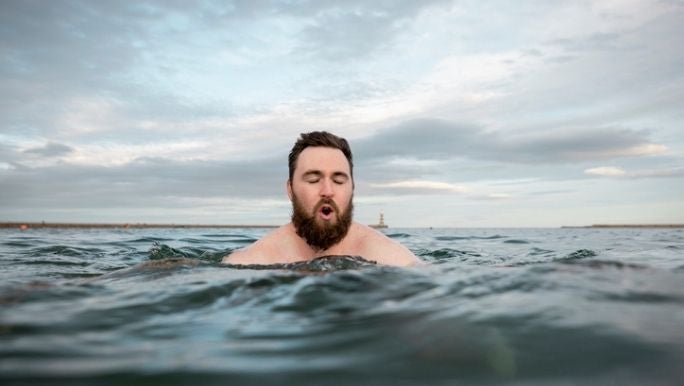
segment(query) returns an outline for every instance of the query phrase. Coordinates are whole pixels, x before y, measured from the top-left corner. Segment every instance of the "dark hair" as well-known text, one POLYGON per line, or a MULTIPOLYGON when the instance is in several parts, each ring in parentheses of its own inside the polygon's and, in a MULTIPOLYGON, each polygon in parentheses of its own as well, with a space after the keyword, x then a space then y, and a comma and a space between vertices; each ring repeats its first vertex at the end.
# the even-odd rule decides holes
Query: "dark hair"
POLYGON ((302 151, 308 147, 327 147, 340 150, 345 156, 349 163, 350 171, 352 179, 353 181, 353 166, 352 153, 349 145, 346 139, 337 136, 328 132, 322 131, 313 131, 315 132, 301 133, 300 137, 294 145, 288 157, 289 175, 289 180, 292 181, 298 158, 302 151))

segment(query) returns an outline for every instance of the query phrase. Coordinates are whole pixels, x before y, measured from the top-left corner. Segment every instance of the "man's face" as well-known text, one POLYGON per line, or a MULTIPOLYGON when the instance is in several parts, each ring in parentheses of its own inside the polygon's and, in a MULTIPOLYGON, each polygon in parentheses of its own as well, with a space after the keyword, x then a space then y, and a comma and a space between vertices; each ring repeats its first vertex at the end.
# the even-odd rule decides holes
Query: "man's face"
POLYGON ((309 244, 319 250, 324 250, 342 240, 346 234, 351 223, 353 208, 352 202, 353 192, 353 184, 348 161, 342 152, 338 149, 323 147, 307 147, 299 156, 292 180, 288 184, 288 194, 293 204, 293 213, 292 220, 297 230, 297 234, 306 239, 309 244))

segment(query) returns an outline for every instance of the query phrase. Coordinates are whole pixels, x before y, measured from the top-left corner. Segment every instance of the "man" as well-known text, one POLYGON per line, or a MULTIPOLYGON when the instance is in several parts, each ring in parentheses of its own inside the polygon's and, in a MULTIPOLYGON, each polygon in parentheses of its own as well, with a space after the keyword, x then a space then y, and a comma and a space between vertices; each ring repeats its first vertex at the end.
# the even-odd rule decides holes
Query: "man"
POLYGON ((256 264, 260 265, 306 261, 329 255, 346 255, 357 256, 385 265, 406 266, 418 264, 420 260, 405 247, 372 228, 352 221, 354 184, 352 154, 347 140, 326 132, 309 132, 301 135, 289 153, 289 178, 286 184, 287 194, 293 206, 292 221, 272 232, 248 247, 234 252, 223 259, 223 263, 234 264, 256 264))

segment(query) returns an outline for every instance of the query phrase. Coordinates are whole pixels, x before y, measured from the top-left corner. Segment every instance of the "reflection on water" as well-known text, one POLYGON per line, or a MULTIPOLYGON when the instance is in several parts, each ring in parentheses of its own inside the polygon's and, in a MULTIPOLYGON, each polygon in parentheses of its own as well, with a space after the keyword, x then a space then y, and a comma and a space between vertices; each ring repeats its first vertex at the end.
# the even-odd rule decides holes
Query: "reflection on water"
POLYGON ((409 247, 428 264, 411 268, 384 267, 352 256, 332 256, 305 263, 265 267, 220 266, 221 257, 258 239, 266 230, 250 229, 225 231, 216 229, 54 230, 0 231, 0 381, 4 384, 247 384, 338 385, 511 384, 561 385, 572 384, 676 384, 683 378, 684 270, 682 230, 614 229, 385 229, 386 233, 409 247))

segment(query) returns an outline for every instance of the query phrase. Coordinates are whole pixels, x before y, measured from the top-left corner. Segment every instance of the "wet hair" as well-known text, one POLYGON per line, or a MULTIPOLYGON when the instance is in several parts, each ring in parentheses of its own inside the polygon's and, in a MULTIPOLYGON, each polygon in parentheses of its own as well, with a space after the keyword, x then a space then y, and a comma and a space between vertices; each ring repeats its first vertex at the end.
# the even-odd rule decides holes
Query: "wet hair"
POLYGON ((314 131, 307 133, 302 133, 294 145, 288 157, 289 175, 289 181, 292 181, 298 158, 302 151, 308 147, 327 147, 340 150, 345 156, 349 164, 352 181, 353 181, 353 166, 352 153, 349 145, 346 139, 337 136, 328 132, 322 131, 314 131))

